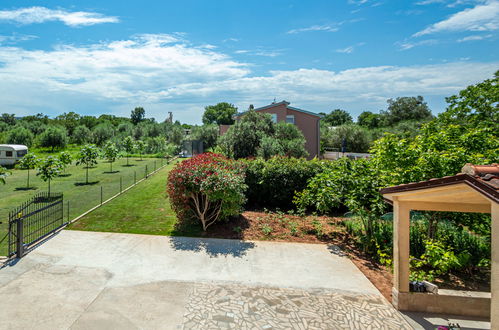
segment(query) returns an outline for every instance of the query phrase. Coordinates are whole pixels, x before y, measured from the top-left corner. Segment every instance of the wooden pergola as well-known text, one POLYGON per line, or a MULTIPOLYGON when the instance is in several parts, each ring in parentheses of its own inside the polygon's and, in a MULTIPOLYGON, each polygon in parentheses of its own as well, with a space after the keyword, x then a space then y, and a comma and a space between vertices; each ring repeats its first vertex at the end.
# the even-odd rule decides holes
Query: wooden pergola
MULTIPOLYGON (((393 204, 394 223, 393 234, 393 256, 394 260, 393 305, 400 310, 421 310, 426 308, 430 311, 440 310, 441 307, 448 313, 461 314, 471 311, 478 306, 477 302, 455 299, 450 299, 439 301, 433 296, 430 301, 427 294, 415 294, 409 292, 409 250, 410 210, 491 213, 491 288, 490 313, 492 329, 499 329, 499 164, 475 166, 468 163, 458 175, 386 188, 381 190, 382 195, 393 204), (433 304, 439 304, 444 306, 431 306, 433 304), (471 306, 466 306, 467 302, 471 306)), ((483 310, 485 305, 478 307, 483 310)))

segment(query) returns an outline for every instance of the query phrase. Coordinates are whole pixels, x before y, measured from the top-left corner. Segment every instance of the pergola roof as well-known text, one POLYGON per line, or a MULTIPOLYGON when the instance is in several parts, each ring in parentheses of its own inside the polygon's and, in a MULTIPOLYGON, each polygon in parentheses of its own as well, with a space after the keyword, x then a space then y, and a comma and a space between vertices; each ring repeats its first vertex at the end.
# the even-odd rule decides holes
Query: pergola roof
POLYGON ((383 189, 380 191, 387 200, 392 201, 396 200, 408 202, 412 202, 414 206, 421 210, 449 211, 470 212, 484 212, 489 213, 491 203, 499 203, 499 164, 487 165, 474 165, 468 164, 463 167, 462 173, 456 175, 425 181, 400 185, 383 189))

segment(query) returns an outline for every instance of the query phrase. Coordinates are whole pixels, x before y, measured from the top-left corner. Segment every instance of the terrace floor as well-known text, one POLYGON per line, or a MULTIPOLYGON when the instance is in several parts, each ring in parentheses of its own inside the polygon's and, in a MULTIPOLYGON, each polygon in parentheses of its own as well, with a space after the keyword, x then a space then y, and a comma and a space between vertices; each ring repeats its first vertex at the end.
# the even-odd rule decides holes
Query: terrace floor
POLYGON ((6 265, 0 272, 0 328, 75 329, 216 329, 223 328, 252 329, 410 329, 409 324, 383 297, 348 258, 344 257, 336 247, 316 244, 261 242, 91 232, 63 231, 13 265, 6 265))

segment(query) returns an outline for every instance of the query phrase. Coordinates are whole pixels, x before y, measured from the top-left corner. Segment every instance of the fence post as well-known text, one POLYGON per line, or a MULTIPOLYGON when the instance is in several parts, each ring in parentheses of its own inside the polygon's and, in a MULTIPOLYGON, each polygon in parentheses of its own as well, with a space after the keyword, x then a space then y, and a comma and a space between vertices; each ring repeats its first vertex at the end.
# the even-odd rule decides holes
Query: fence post
POLYGON ((163 162, 164 158, 162 156, 161 161, 161 166, 163 166, 163 162))
POLYGON ((148 176, 148 167, 149 166, 145 165, 145 176, 146 180, 148 176))
POLYGON ((122 176, 120 176, 120 195, 122 192, 122 176))
POLYGON ((24 242, 23 231, 23 217, 21 217, 17 219, 17 258, 22 258, 24 254, 24 247, 23 240, 24 242))
POLYGON ((69 199, 67 202, 67 221, 69 222, 70 217, 69 212, 70 212, 70 208, 69 199))
POLYGON ((154 171, 156 171, 156 159, 154 162, 154 171))
POLYGON ((134 171, 134 186, 136 183, 136 171, 134 171))
POLYGON ((102 206, 103 200, 103 187, 101 184, 100 191, 101 189, 100 196, 100 203, 102 206))

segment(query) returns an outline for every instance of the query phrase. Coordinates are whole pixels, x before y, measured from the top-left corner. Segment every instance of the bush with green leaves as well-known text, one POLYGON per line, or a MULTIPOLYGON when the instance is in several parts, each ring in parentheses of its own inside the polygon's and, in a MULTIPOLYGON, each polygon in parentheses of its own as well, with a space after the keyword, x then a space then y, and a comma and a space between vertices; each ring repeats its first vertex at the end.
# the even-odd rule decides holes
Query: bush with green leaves
POLYGON ((48 192, 50 195, 51 189, 51 181, 60 174, 62 167, 60 162, 57 158, 52 156, 48 156, 48 157, 38 162, 37 171, 37 175, 44 181, 48 182, 48 192))
POLYGON ((52 152, 55 149, 60 149, 64 148, 67 144, 67 132, 64 128, 57 126, 49 126, 42 134, 38 136, 38 146, 43 147, 51 148, 52 152))
POLYGON ((32 132, 24 127, 20 126, 15 126, 15 128, 7 132, 6 137, 6 142, 10 144, 16 144, 25 145, 29 147, 33 145, 34 136, 32 132))
POLYGON ((27 186, 26 186, 29 190, 30 186, 30 171, 31 169, 35 169, 38 164, 39 160, 37 156, 36 155, 32 153, 28 153, 19 160, 18 165, 19 168, 27 170, 27 186))
POLYGON ((219 154, 205 153, 179 163, 171 170, 168 176, 168 193, 172 206, 178 217, 180 226, 188 224, 192 221, 200 221, 204 231, 215 222, 240 214, 245 200, 244 192, 246 188, 244 181, 244 170, 240 163, 230 160, 219 154))
POLYGON ((89 168, 97 164, 97 159, 99 155, 99 152, 97 148, 93 145, 84 145, 86 146, 82 147, 76 157, 77 161, 76 160, 76 165, 84 165, 86 170, 86 179, 85 183, 88 184, 89 182, 89 175, 88 177, 89 168))
POLYGON ((75 127, 72 134, 71 139, 72 143, 74 143, 80 145, 89 142, 91 138, 91 132, 89 128, 83 125, 78 125, 80 126, 75 127))
POLYGON ((145 151, 147 147, 147 145, 144 141, 140 140, 137 140, 135 146, 137 151, 138 151, 140 158, 141 161, 142 159, 142 155, 145 151))
POLYGON ((244 160, 240 160, 246 167, 246 182, 248 189, 246 194, 250 205, 270 207, 289 208, 293 207, 292 201, 295 192, 305 189, 308 181, 327 167, 328 162, 316 160, 306 161, 302 159, 277 156, 266 160, 261 158, 244 160))
POLYGON ((71 153, 65 151, 60 153, 59 152, 58 158, 61 164, 64 171, 65 171, 68 166, 72 164, 73 158, 71 154, 71 153))

